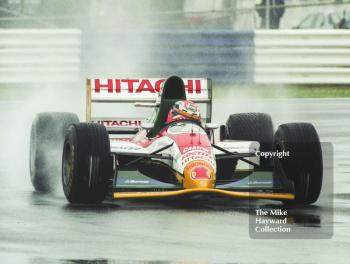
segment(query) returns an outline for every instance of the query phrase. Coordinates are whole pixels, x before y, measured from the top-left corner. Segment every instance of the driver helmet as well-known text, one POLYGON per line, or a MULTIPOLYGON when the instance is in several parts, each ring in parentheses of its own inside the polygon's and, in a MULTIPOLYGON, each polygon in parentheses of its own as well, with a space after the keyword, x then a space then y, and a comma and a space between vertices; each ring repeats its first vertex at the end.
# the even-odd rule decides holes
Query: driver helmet
POLYGON ((198 106, 194 103, 192 101, 186 100, 180 100, 182 101, 177 101, 171 108, 168 114, 166 123, 168 124, 175 121, 182 120, 192 120, 197 122, 201 122, 200 110, 198 106))

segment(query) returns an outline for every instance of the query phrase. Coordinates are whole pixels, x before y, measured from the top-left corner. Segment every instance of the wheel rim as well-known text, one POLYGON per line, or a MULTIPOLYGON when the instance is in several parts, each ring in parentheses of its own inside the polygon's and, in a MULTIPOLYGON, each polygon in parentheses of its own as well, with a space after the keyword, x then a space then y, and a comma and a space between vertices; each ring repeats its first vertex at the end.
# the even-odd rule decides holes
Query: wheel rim
POLYGON ((300 176, 300 186, 301 190, 300 194, 302 195, 304 200, 306 200, 307 199, 309 195, 310 181, 310 173, 306 172, 302 172, 300 176))
POLYGON ((64 147, 63 162, 63 181, 64 185, 67 185, 71 180, 73 176, 74 168, 74 146, 72 146, 67 142, 66 142, 64 147))

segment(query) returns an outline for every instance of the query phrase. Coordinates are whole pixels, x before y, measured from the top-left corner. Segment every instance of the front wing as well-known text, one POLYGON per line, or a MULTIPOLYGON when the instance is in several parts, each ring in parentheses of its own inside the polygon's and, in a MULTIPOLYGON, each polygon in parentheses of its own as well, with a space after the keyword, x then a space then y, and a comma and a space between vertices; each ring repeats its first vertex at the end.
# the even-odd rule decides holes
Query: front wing
POLYGON ((114 192, 112 197, 116 199, 139 198, 153 198, 168 197, 179 196, 189 194, 218 194, 224 196, 228 196, 240 198, 262 199, 283 200, 294 200, 294 194, 290 193, 284 193, 262 192, 258 192, 248 191, 250 192, 238 191, 226 190, 214 188, 215 189, 203 188, 198 188, 194 189, 185 189, 169 191, 153 191, 149 192, 145 191, 141 192, 114 192))
POLYGON ((277 185, 273 183, 273 172, 265 171, 254 172, 245 178, 235 182, 231 182, 218 185, 214 188, 206 188, 184 189, 179 185, 160 182, 143 175, 135 171, 127 171, 129 172, 118 173, 118 179, 114 182, 113 197, 115 199, 132 199, 153 198, 172 197, 198 194, 224 196, 240 198, 259 199, 282 200, 294 200, 295 198, 294 193, 285 189, 283 185, 277 185))

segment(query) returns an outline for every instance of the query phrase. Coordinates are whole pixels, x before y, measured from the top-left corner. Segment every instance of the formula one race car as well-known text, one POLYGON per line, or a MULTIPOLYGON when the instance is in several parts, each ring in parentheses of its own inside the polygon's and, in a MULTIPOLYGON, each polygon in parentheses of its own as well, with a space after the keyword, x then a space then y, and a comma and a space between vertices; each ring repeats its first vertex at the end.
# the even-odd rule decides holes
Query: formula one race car
POLYGON ((108 197, 116 199, 158 197, 169 197, 185 195, 214 195, 246 198, 279 200, 291 204, 310 204, 317 200, 321 190, 323 169, 321 145, 315 128, 310 123, 291 123, 280 125, 275 133, 270 116, 263 113, 243 113, 230 115, 225 125, 219 126, 211 122, 212 102, 212 88, 210 79, 182 79, 176 76, 165 79, 87 79, 86 116, 86 123, 80 123, 76 114, 66 113, 39 113, 33 122, 31 134, 30 161, 31 179, 36 191, 52 191, 58 178, 54 173, 62 170, 62 182, 65 195, 70 203, 99 203, 108 197), (220 128, 219 138, 213 135, 216 128, 220 128))

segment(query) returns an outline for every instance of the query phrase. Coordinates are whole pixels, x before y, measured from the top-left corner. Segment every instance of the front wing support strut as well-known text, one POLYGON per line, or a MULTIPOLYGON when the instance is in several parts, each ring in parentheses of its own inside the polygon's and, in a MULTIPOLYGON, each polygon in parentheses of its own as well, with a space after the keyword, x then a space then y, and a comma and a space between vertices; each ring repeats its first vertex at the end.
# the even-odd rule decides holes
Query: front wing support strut
POLYGON ((227 159, 236 158, 245 162, 255 167, 259 166, 259 165, 245 158, 246 157, 256 157, 256 155, 251 153, 234 153, 230 152, 225 149, 218 146, 214 144, 212 144, 213 147, 225 153, 226 154, 222 154, 216 155, 216 159, 227 159))
MULTIPOLYGON (((160 152, 171 147, 174 144, 172 143, 155 151, 149 154, 145 154, 129 153, 130 156, 137 156, 139 157, 131 161, 126 164, 125 165, 125 166, 129 166, 145 158, 150 158, 167 159, 172 159, 172 157, 165 157, 161 155, 156 155, 160 152)), ((126 153, 119 153, 122 155, 129 155, 126 153)))

